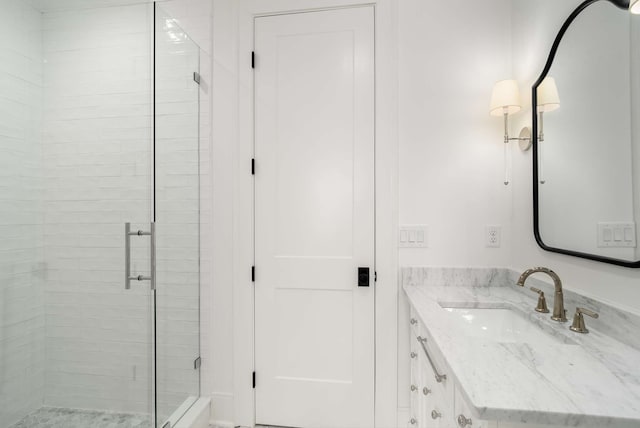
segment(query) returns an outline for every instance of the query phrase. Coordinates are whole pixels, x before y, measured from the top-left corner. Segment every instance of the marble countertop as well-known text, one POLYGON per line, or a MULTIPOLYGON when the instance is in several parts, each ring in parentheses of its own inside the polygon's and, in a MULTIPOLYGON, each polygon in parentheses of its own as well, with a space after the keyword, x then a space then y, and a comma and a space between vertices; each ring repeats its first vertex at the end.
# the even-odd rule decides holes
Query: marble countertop
MULTIPOLYGON (((470 406, 480 419, 515 422, 587 427, 640 427, 640 351, 605 333, 606 328, 599 329, 599 321, 585 317, 590 334, 576 334, 568 329, 575 307, 566 305, 570 322, 560 323, 550 320, 549 314, 541 314, 534 311, 538 295, 515 285, 512 273, 490 273, 483 278, 476 275, 465 280, 458 275, 450 281, 433 281, 415 280, 415 270, 406 270, 403 274, 403 288, 421 321, 427 328, 426 337, 446 361, 449 371, 470 406), (453 321, 451 316, 443 306, 478 308, 512 308, 558 341, 534 341, 522 336, 521 341, 508 343, 493 342, 466 334, 463 326, 453 321)), ((545 288, 549 308, 553 303, 552 288, 545 288)), ((629 330, 629 334, 640 335, 640 331, 629 330)))

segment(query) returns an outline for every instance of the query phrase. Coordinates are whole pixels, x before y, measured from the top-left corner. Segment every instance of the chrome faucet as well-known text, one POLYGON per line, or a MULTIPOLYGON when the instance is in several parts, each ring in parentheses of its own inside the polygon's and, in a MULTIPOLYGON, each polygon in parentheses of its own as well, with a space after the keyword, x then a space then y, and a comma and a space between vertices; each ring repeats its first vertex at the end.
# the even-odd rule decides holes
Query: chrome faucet
POLYGON ((523 287, 525 282, 528 277, 535 273, 545 273, 550 276, 553 280, 555 288, 553 312, 551 319, 560 322, 566 322, 567 320, 563 297, 562 284, 561 280, 555 272, 545 267, 536 267, 525 271, 521 274, 517 282, 517 285, 523 287))

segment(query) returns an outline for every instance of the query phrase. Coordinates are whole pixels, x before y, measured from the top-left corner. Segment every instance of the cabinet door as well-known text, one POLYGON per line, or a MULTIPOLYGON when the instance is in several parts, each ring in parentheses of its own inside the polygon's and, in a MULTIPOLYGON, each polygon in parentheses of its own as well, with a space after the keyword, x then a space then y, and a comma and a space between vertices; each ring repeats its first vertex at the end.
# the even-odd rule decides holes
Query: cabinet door
POLYGON ((453 422, 455 427, 462 428, 496 428, 497 424, 494 422, 483 421, 474 416, 462 394, 459 387, 455 387, 454 403, 453 422))
POLYGON ((418 361, 420 369, 422 383, 419 391, 421 408, 420 413, 420 418, 423 422, 425 427, 432 428, 450 427, 454 428, 453 417, 453 381, 450 377, 446 376, 444 378, 438 375, 446 375, 447 370, 444 362, 435 351, 428 339, 426 339, 426 329, 420 322, 418 325, 418 336, 412 336, 412 347, 415 346, 418 350, 418 361))
POLYGON ((428 428, 435 428, 440 427, 440 417, 443 406, 439 403, 444 401, 442 390, 435 385, 435 379, 430 375, 431 371, 425 358, 421 355, 419 362, 422 381, 417 392, 420 400, 420 419, 422 422, 421 427, 428 428))

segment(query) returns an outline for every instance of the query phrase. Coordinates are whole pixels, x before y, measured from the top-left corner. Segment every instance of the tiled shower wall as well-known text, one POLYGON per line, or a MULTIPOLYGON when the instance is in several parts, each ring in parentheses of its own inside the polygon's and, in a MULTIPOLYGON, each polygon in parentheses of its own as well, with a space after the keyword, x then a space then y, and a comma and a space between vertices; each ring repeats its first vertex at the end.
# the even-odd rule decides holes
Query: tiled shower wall
MULTIPOLYGON (((148 283, 132 283, 132 290, 123 290, 124 251, 123 246, 123 223, 132 221, 134 229, 147 229, 151 216, 151 130, 153 125, 151 105, 151 7, 144 5, 46 13, 44 21, 45 57, 45 172, 46 178, 45 237, 48 274, 46 285, 47 376, 45 405, 105 409, 116 411, 147 412, 150 408, 150 300, 148 283)), ((199 354, 199 247, 208 222, 199 225, 199 216, 210 212, 206 186, 199 186, 199 167, 203 184, 208 182, 208 86, 210 71, 205 59, 200 71, 203 76, 201 88, 194 82, 193 72, 198 70, 198 47, 188 40, 178 21, 157 10, 156 104, 156 215, 158 239, 157 342, 157 396, 160 419, 168 416, 186 399, 199 394, 199 376, 192 363, 199 354)), ((133 237, 132 274, 148 273, 148 238, 133 237)))
MULTIPOLYGON (((150 5, 40 12, 20 0, 3 1, 1 6, 6 22, 0 29, 0 150, 0 232, 0 426, 7 426, 41 405, 137 412, 149 412, 151 298, 147 283, 134 283, 131 290, 124 291, 124 221, 133 222, 134 228, 147 228, 151 217, 151 54, 152 50, 150 5)), ((177 71, 189 72, 185 77, 170 81, 159 108, 159 137, 164 139, 158 153, 159 207, 165 227, 159 240, 159 279, 166 285, 159 295, 159 407, 166 416, 188 397, 199 393, 199 380, 192 361, 198 354, 198 244, 207 258, 207 239, 211 212, 209 179, 210 97, 210 58, 205 52, 201 60, 202 86, 194 90, 191 66, 178 55, 175 70, 165 70, 167 78, 177 71), (200 194, 203 198, 198 205, 198 165, 201 173, 200 194), (198 209, 203 223, 198 231, 198 209), (195 107, 200 103, 199 121, 195 107)), ((133 272, 147 274, 148 240, 134 238, 133 272)), ((205 283, 211 268, 207 262, 202 270, 205 283)), ((185 8, 177 2, 172 13, 185 8)))
MULTIPOLYGON (((124 222, 132 222, 135 229, 147 228, 150 220, 151 152, 151 63, 150 10, 148 5, 138 5, 45 13, 43 23, 45 93, 43 145, 45 182, 44 235, 47 272, 45 285, 46 301, 46 373, 45 404, 51 406, 147 413, 150 409, 149 383, 150 373, 151 302, 148 283, 134 283, 131 290, 124 290, 124 222)), ((133 271, 137 274, 145 274, 147 254, 140 251, 133 254, 133 271)), ((139 247, 148 243, 148 238, 133 237, 133 242, 139 247)))
POLYGON ((0 154, 0 277, 0 426, 6 427, 41 405, 44 380, 44 335, 43 272, 41 149, 40 134, 41 126, 42 70, 41 14, 23 0, 3 0, 2 5, 2 24, 0 28, 0 154))

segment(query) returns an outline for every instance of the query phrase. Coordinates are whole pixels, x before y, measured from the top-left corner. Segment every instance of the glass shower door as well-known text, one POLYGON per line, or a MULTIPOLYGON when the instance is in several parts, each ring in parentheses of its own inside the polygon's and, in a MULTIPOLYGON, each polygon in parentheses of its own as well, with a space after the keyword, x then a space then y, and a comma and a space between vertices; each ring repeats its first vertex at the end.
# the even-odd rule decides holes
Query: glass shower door
POLYGON ((197 399, 200 393, 199 358, 200 347, 199 326, 200 254, 199 91, 199 48, 180 27, 177 22, 156 3, 155 10, 155 125, 155 217, 157 232, 157 285, 155 294, 156 331, 155 366, 157 427, 163 427, 167 420, 172 426, 197 399))
POLYGON ((151 123, 152 112, 150 32, 151 8, 145 4, 117 7, 91 7, 45 11, 41 16, 42 33, 35 40, 42 40, 42 121, 40 135, 43 255, 42 277, 45 349, 43 353, 45 372, 44 387, 36 389, 34 394, 42 394, 43 412, 59 407, 65 410, 49 416, 87 418, 84 426, 96 426, 89 418, 126 418, 145 427, 151 427, 152 381, 153 295, 148 281, 133 281, 126 290, 123 268, 127 238, 131 242, 129 257, 131 276, 150 277, 150 236, 125 236, 125 223, 131 223, 131 231, 150 231, 153 205, 151 123))

